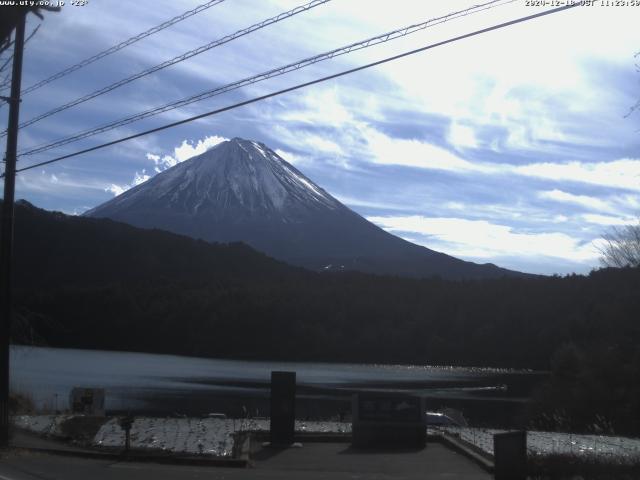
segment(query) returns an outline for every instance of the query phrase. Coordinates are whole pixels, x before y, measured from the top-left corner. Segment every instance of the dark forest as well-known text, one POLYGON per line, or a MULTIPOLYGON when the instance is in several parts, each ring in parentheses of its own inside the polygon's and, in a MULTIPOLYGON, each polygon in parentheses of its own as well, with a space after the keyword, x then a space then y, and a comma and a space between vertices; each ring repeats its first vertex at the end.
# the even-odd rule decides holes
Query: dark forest
POLYGON ((538 390, 532 419, 539 427, 592 430, 594 426, 619 433, 640 433, 640 421, 635 414, 640 408, 640 268, 600 269, 586 276, 505 278, 491 280, 451 281, 433 278, 419 280, 348 272, 324 274, 291 267, 271 259, 242 244, 212 244, 156 230, 144 230, 111 221, 76 217, 41 210, 21 201, 16 212, 15 280, 16 284, 14 342, 66 347, 169 353, 224 358, 368 362, 525 368, 551 371, 550 380, 538 390))

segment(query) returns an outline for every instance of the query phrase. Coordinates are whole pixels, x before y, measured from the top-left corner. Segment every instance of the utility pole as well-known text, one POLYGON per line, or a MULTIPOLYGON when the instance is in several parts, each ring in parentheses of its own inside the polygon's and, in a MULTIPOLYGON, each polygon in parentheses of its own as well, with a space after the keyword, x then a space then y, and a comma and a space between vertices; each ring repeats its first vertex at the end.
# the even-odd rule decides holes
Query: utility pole
POLYGON ((15 29, 14 51, 11 90, 9 101, 9 117, 5 164, 4 199, 2 207, 2 213, 0 237, 0 370, 0 448, 7 447, 9 442, 9 383, 10 337, 12 314, 12 296, 11 273, 13 239, 14 229, 14 207, 16 164, 22 67, 25 27, 26 9, 19 16, 15 29))

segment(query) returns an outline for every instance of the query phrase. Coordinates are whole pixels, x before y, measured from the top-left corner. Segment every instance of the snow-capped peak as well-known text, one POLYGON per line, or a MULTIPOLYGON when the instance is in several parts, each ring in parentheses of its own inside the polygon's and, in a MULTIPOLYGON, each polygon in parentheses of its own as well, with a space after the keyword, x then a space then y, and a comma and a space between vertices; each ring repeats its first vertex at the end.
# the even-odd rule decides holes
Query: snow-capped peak
POLYGON ((222 242, 242 241, 271 256, 294 264, 325 271, 357 270, 413 276, 441 275, 450 278, 496 277, 505 274, 501 269, 464 262, 407 242, 382 230, 343 205, 268 147, 257 141, 236 138, 224 142, 163 172, 88 212, 87 216, 109 218, 145 228, 158 228, 209 241, 222 242))
POLYGON ((180 163, 95 209, 91 214, 100 213, 99 209, 125 208, 134 203, 148 203, 159 204, 170 210, 193 214, 208 212, 216 217, 230 215, 252 216, 278 213, 289 219, 297 210, 337 209, 345 207, 264 144, 259 142, 236 137, 215 146, 202 154, 180 163))

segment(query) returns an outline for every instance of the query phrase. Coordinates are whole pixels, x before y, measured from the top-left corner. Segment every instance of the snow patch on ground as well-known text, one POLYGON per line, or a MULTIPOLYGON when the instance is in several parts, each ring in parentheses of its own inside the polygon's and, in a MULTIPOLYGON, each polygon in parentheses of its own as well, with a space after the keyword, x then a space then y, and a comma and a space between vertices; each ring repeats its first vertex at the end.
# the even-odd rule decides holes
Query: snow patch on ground
MULTIPOLYGON (((527 447, 530 455, 544 456, 554 454, 567 454, 625 459, 640 461, 640 439, 600 435, 588 435, 552 432, 527 431, 527 447)), ((442 431, 458 436, 463 440, 476 446, 489 454, 493 455, 493 434, 505 432, 505 430, 485 429, 466 427, 440 427, 442 431)))
MULTIPOLYGON (((148 449, 179 453, 211 455, 225 457, 232 456, 235 432, 250 431, 268 432, 270 425, 269 419, 170 418, 136 417, 131 430, 131 447, 135 449, 148 449)), ((571 454, 640 461, 640 439, 612 436, 530 431, 526 433, 529 455, 571 454)), ((12 418, 15 426, 44 435, 63 436, 61 425, 74 415, 20 415, 12 418)), ((504 430, 463 427, 439 427, 430 433, 446 432, 478 447, 493 456, 493 435, 504 430)), ((105 418, 105 422, 95 436, 92 443, 97 447, 124 448, 125 435, 118 418, 105 418)), ((351 433, 351 424, 337 421, 295 421, 295 431, 301 433, 351 433)))
MULTIPOLYGON (((233 424, 223 419, 169 418, 154 418, 144 417, 135 419, 131 429, 131 448, 136 449, 151 449, 181 453, 202 454, 220 456, 230 456, 233 448, 233 439, 232 434, 236 431, 233 424)), ((96 435, 93 442, 94 446, 111 447, 124 447, 125 435, 116 418, 112 418, 103 425, 96 435)))
POLYGON ((56 436, 63 436, 61 425, 67 420, 73 417, 75 415, 21 415, 13 417, 13 423, 16 427, 28 430, 38 434, 56 436))
MULTIPOLYGON (((221 456, 231 456, 234 444, 234 433, 244 431, 269 431, 270 422, 266 419, 230 419, 162 418, 142 417, 135 419, 131 431, 131 447, 138 449, 156 449, 180 453, 203 454, 221 456)), ((124 432, 119 425, 117 419, 111 419, 101 427, 94 439, 94 445, 108 447, 124 447, 124 432)), ((351 424, 336 422, 326 422, 296 421, 295 428, 297 432, 318 433, 341 433, 350 432, 351 424)))
MULTIPOLYGON (((155 450, 187 454, 200 454, 227 457, 231 456, 234 443, 234 433, 244 431, 269 431, 270 423, 268 419, 228 419, 206 418, 170 418, 136 417, 131 429, 131 448, 155 450)), ((62 436, 60 424, 74 416, 71 415, 14 416, 14 425, 43 435, 62 436)), ((123 448, 125 443, 125 431, 120 427, 118 418, 105 418, 105 422, 94 437, 92 444, 97 447, 123 448)), ((323 421, 296 421, 295 426, 296 431, 302 433, 347 433, 351 431, 351 423, 323 421)))

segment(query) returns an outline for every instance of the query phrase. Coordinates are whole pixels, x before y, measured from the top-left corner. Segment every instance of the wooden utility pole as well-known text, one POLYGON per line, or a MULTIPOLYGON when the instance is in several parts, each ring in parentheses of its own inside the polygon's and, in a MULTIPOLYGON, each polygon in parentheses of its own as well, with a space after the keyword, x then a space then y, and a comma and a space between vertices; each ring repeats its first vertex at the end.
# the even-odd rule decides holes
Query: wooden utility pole
POLYGON ((25 9, 18 19, 15 29, 14 51, 11 90, 9 100, 9 112, 8 131, 6 147, 4 181, 4 200, 2 206, 2 213, 0 237, 0 367, 0 448, 9 446, 9 383, 10 339, 12 312, 12 295, 11 272, 14 225, 14 207, 16 164, 20 100, 22 65, 25 30, 25 18, 27 13, 25 9))

